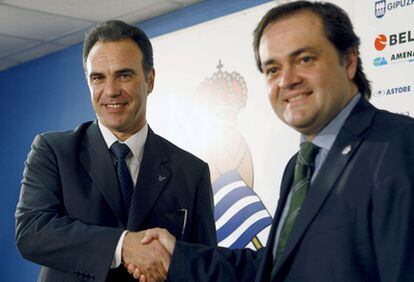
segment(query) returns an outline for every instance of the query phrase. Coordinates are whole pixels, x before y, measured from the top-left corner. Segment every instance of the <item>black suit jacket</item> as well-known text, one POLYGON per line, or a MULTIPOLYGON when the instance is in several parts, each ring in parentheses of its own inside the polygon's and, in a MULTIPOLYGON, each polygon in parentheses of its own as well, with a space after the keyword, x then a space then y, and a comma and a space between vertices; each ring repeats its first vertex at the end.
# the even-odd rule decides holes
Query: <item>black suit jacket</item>
POLYGON ((170 269, 175 272, 171 274, 179 278, 182 268, 186 270, 194 281, 209 281, 209 276, 213 276, 218 281, 264 281, 309 282, 316 281, 327 282, 414 281, 414 119, 378 110, 362 98, 356 106, 342 128, 322 167, 313 182, 294 225, 283 254, 276 266, 273 265, 272 252, 276 229, 291 187, 296 156, 290 160, 284 173, 278 205, 269 237, 268 246, 256 253, 248 250, 231 250, 194 246, 184 243, 177 244, 170 269), (202 265, 203 257, 210 260, 209 265, 202 265))
POLYGON ((21 254, 26 258, 43 266, 39 277, 39 281, 120 281, 131 280, 123 267, 109 271, 119 237, 124 230, 142 230, 153 227, 164 227, 183 241, 212 245, 216 245, 216 239, 212 195, 208 165, 149 130, 130 213, 128 218, 122 203, 122 198, 112 158, 96 123, 88 122, 71 131, 38 135, 34 141, 25 166, 20 198, 16 212, 16 241, 21 254))

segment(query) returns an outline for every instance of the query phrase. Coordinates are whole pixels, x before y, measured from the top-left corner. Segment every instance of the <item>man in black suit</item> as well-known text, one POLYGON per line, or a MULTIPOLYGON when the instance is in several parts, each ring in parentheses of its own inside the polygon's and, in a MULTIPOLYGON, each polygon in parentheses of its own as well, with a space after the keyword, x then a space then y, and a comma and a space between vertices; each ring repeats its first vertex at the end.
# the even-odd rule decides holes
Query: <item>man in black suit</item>
POLYGON ((145 246, 139 243, 143 234, 140 230, 161 226, 183 241, 214 246, 216 242, 212 195, 209 172, 207 164, 157 135, 148 126, 146 120, 146 109, 147 97, 153 89, 155 75, 151 43, 143 31, 119 21, 109 21, 95 27, 85 37, 83 52, 83 60, 93 106, 97 116, 97 121, 84 123, 72 131, 40 134, 35 138, 25 166, 20 198, 16 212, 16 241, 21 254, 27 259, 42 265, 39 281, 127 281, 134 280, 125 269, 123 263, 134 263, 149 278, 155 280, 165 280, 170 256, 159 242, 145 246), (160 271, 149 273, 145 272, 158 266, 160 271))
MULTIPOLYGON (((157 237, 173 255, 168 275, 174 280, 199 281, 319 281, 369 282, 380 281, 414 281, 414 119, 377 109, 367 101, 371 94, 369 83, 363 72, 359 55, 359 39, 353 31, 352 24, 344 11, 333 4, 301 1, 297 1, 273 8, 264 16, 254 32, 254 49, 258 68, 264 75, 269 90, 268 97, 275 112, 280 119, 302 135, 301 150, 288 163, 283 176, 279 200, 267 246, 257 252, 206 247, 179 241, 162 229, 148 230, 143 243, 157 237)), ((129 264, 128 270, 137 277, 141 273, 129 264)))

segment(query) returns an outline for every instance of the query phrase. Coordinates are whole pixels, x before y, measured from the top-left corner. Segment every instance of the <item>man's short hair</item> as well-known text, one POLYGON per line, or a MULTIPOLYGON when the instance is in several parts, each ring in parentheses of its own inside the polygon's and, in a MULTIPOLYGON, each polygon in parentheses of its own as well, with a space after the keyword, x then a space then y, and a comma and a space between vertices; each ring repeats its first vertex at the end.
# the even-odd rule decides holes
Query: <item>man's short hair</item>
MULTIPOLYGON (((256 63, 260 72, 263 72, 261 65, 261 60, 259 52, 260 42, 262 36, 265 29, 268 25, 284 18, 303 11, 309 11, 319 16, 323 24, 325 34, 328 40, 334 45, 340 56, 341 61, 351 50, 355 49, 358 56, 356 73, 354 79, 354 81, 360 91, 368 100, 371 96, 371 90, 370 83, 363 71, 362 64, 359 53, 360 38, 354 33, 352 24, 346 12, 342 9, 334 4, 328 3, 301 1, 297 1, 275 7, 268 11, 259 23, 253 33, 254 39, 253 44, 256 63)), ((283 45, 284 42, 279 43, 283 45)))
POLYGON ((94 45, 98 42, 109 42, 116 41, 124 39, 129 39, 133 40, 137 44, 141 51, 143 55, 142 65, 144 70, 145 75, 147 76, 153 67, 153 51, 151 43, 148 37, 142 30, 137 27, 129 25, 124 22, 117 20, 110 20, 97 25, 94 27, 86 34, 83 45, 83 65, 86 70, 86 61, 90 51, 94 45))

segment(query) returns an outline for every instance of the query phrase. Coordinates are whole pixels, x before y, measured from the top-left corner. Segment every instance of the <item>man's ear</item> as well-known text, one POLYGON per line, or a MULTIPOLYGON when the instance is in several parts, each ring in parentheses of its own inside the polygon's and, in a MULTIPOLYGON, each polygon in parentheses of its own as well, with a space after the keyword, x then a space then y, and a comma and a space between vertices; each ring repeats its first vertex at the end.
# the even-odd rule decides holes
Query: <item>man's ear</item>
POLYGON ((152 92, 154 86, 155 76, 155 70, 153 67, 149 72, 147 76, 147 82, 148 90, 148 94, 152 92))
POLYGON ((355 49, 357 48, 351 48, 345 55, 344 59, 346 60, 344 61, 347 72, 347 73, 348 78, 351 82, 355 77, 358 61, 358 51, 355 49))

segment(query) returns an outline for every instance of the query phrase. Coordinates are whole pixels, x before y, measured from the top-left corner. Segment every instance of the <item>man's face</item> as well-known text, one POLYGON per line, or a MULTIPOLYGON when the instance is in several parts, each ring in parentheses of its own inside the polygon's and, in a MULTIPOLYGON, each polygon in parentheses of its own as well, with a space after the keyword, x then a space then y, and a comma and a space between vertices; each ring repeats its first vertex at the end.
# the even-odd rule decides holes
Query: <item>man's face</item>
POLYGON ((261 64, 268 88, 268 94, 270 102, 275 112, 281 120, 304 135, 310 140, 328 123, 332 120, 357 92, 357 87, 352 81, 356 72, 357 56, 353 50, 341 60, 334 46, 325 36, 320 18, 311 12, 303 11, 286 17, 268 25, 265 29, 260 42, 259 52, 261 60, 261 64))
POLYGON ((86 62, 87 78, 93 106, 99 121, 108 128, 121 140, 125 140, 138 131, 145 125, 146 119, 146 104, 148 94, 152 91, 154 79, 154 69, 149 73, 146 79, 142 64, 143 55, 137 44, 131 39, 117 40, 119 41, 102 42, 98 41, 91 49, 86 62))

